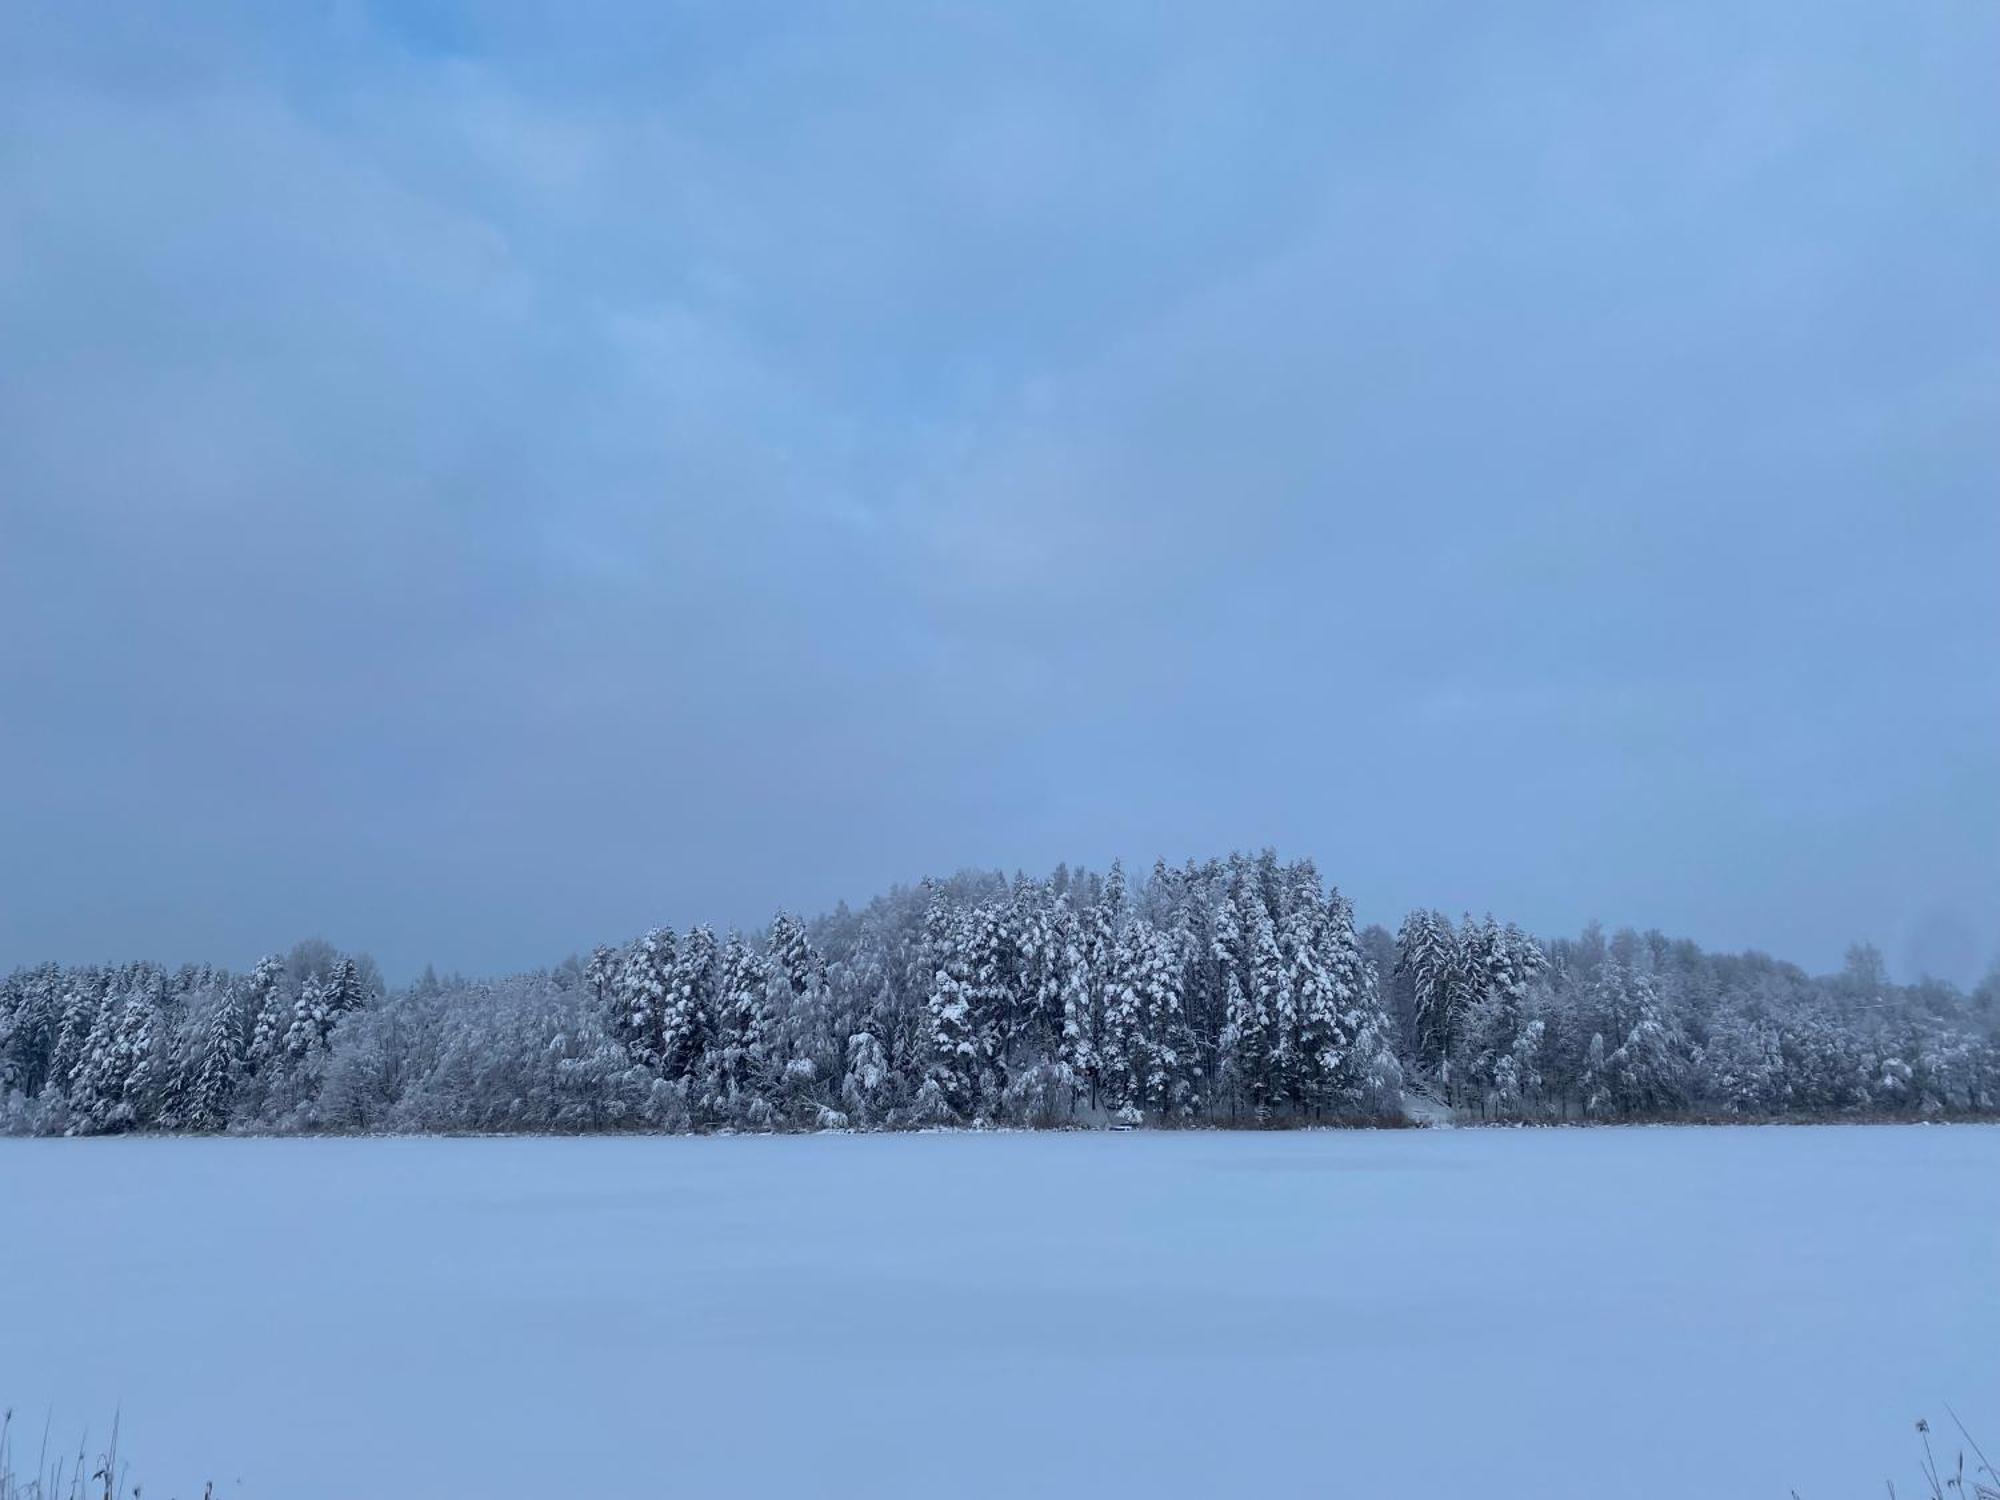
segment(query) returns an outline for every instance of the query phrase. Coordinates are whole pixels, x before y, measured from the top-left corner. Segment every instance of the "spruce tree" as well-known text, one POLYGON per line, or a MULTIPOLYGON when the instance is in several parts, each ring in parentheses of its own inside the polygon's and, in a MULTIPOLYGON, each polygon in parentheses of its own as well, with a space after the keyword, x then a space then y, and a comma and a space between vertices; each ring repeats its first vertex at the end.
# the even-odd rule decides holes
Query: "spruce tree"
POLYGON ((121 1090, 120 1122, 128 1128, 147 1128, 155 1122, 168 1081, 163 1003, 153 994, 142 991, 132 996, 123 1012, 120 1061, 124 1071, 121 1090))
POLYGON ((1408 914, 1398 937, 1398 968, 1413 994, 1417 1031, 1417 1060, 1435 1074, 1450 1092, 1451 1066, 1462 999, 1461 967, 1458 940, 1449 920, 1436 911, 1422 910, 1408 914))
POLYGON ((1602 1067, 1610 1107, 1623 1115, 1671 1113, 1685 1103, 1682 1054, 1679 1039, 1660 1002, 1653 976, 1614 960, 1605 966, 1600 980, 1601 1010, 1614 1019, 1618 1041, 1602 1067))
POLYGON ((893 1074, 886 1054, 879 1041, 870 1031, 854 1033, 848 1040, 846 1066, 841 1085, 842 1106, 855 1124, 866 1127, 882 1124, 889 1113, 893 1092, 893 1074))
POLYGON ((1144 1015, 1145 1065, 1140 1081, 1144 1105, 1162 1118, 1190 1118, 1201 1106, 1200 1065, 1194 1034, 1187 1020, 1184 989, 1183 945, 1171 934, 1152 929, 1142 934, 1137 981, 1144 1015))
POLYGON ((251 1020, 247 1059, 249 1072, 259 1074, 281 1062, 288 1018, 284 1001, 285 966, 282 957, 271 955, 260 960, 254 968, 245 999, 246 1012, 251 1020))
POLYGON ((669 1081, 686 1081, 700 1077, 716 1035, 718 951, 713 931, 705 926, 697 926, 689 932, 674 961, 661 1024, 660 1071, 669 1081))
POLYGON ((1065 1018, 1065 1038, 1069 1054, 1092 1108, 1099 1104, 1109 1063, 1108 1015, 1117 964, 1117 949, 1123 913, 1125 891, 1121 866, 1115 862, 1099 899, 1086 910, 1081 926, 1081 966, 1068 999, 1065 1018))
POLYGON ((1337 1039, 1337 1054, 1326 1064, 1323 1082, 1326 1106, 1345 1112, 1379 1114, 1393 1109, 1399 1102, 1403 1071, 1395 1053, 1393 1025, 1382 1006, 1379 978, 1357 932, 1351 903, 1336 889, 1329 892, 1323 936, 1323 963, 1334 999, 1332 1028, 1337 1039))
POLYGON ((233 1005, 228 994, 217 994, 202 1032, 199 1056, 187 1105, 188 1128, 200 1131, 217 1132, 227 1127, 241 1068, 241 1040, 233 1005))
POLYGON ((925 920, 927 948, 930 956, 931 978, 927 999, 929 1065, 926 1078, 938 1100, 955 1116, 969 1119, 979 1107, 980 1033, 973 1002, 973 960, 966 920, 935 894, 925 920))
POLYGON ((76 1068, 98 1023, 105 1002, 100 988, 102 976, 90 971, 76 971, 64 991, 57 1028, 48 1066, 48 1085, 65 1097, 70 1092, 76 1068))
POLYGON ((775 1085, 771 1044, 772 1022, 769 1012, 769 978, 765 961, 734 931, 724 943, 719 966, 719 1035, 709 1071, 709 1107, 720 1115, 751 1121, 769 1113, 769 1096, 775 1085))
POLYGON ((1134 920, 1114 947, 1106 980, 1099 1071, 1104 1103, 1129 1123, 1137 1123, 1143 1112, 1143 1082, 1146 1072, 1146 1002, 1140 983, 1149 934, 1134 920))
POLYGON ((282 1044, 282 1053, 288 1064, 294 1068, 323 1047, 333 1022, 331 1004, 332 992, 327 980, 317 976, 309 976, 302 984, 294 1001, 282 1044))
POLYGON ((329 1029, 339 1023, 340 1019, 363 1008, 367 1002, 367 993, 360 976, 359 968, 353 957, 342 957, 333 967, 324 986, 324 1002, 327 1010, 329 1029))
POLYGON ((1251 1093, 1260 1117, 1279 1106, 1284 1096, 1286 1060, 1284 1022, 1294 1011, 1291 993, 1291 975, 1279 940, 1275 921, 1259 901, 1250 940, 1250 995, 1246 998, 1259 1026, 1257 1044, 1246 1060, 1251 1093))
POLYGON ((624 1044, 633 1060, 655 1071, 661 1070, 664 1018, 673 977, 677 945, 671 928, 654 928, 647 931, 623 957, 612 984, 613 1032, 624 1044))

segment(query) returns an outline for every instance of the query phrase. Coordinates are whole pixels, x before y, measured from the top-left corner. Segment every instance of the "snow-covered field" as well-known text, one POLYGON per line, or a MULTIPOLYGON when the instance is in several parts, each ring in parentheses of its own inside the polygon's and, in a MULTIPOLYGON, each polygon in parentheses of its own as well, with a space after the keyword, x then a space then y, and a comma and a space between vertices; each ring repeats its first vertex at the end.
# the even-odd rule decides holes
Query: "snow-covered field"
POLYGON ((118 1408, 147 1493, 274 1498, 937 1495, 1712 1497, 1881 1496, 1885 1476, 1914 1492, 1914 1418, 1948 1402, 2000 1441, 2000 1127, 1795 1128, 549 1140, 0 1141, 0 1398, 34 1429, 52 1408, 59 1433, 118 1408))

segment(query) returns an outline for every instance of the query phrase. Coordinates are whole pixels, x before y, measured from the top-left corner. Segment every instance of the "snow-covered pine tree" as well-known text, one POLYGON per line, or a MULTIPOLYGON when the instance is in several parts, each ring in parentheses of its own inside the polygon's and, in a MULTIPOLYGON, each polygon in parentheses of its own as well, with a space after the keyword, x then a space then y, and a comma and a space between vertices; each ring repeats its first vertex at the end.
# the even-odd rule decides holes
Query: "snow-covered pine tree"
POLYGON ((281 1062, 289 1016, 284 994, 285 966, 283 957, 270 954, 255 964, 245 998, 245 1006, 250 1026, 247 1060, 248 1071, 256 1076, 281 1062))
POLYGON ((987 902, 975 908, 968 920, 969 962, 966 990, 970 1027, 977 1054, 977 1113, 996 1115, 1006 1098, 1010 1081, 1009 1050, 1026 1012, 1020 950, 1011 903, 987 902))
POLYGON ((1174 877, 1182 897, 1174 911, 1170 932, 1182 1037, 1179 1049, 1179 1067, 1190 1097, 1206 1099, 1213 1093, 1218 1065, 1220 1036, 1227 1001, 1221 968, 1213 954, 1213 922, 1203 903, 1199 872, 1191 866, 1174 877))
POLYGON ((153 1128, 168 1131, 185 1129, 199 1058, 199 1034, 183 993, 176 996, 170 1011, 161 1018, 161 1081, 155 1095, 157 1101, 152 1122, 153 1128))
POLYGON ((782 979, 792 1007, 810 1011, 823 1002, 826 979, 825 961, 813 944, 804 923, 782 909, 772 920, 768 942, 769 957, 782 979))
POLYGON ((1259 1043, 1246 1057, 1246 1086, 1261 1119, 1277 1108, 1284 1100, 1287 1064, 1285 1023, 1294 1013, 1290 970, 1279 939, 1276 922, 1261 900, 1257 900, 1250 935, 1250 991, 1246 1002, 1257 1019, 1259 1043))
POLYGON ((1407 915, 1398 938, 1398 971, 1412 991, 1416 1018, 1418 1062, 1451 1089, 1451 1069, 1463 993, 1458 939, 1448 918, 1433 910, 1418 910, 1407 915))
POLYGON ((68 1092, 70 1135, 99 1134, 129 1129, 136 1122, 134 1103, 129 1091, 136 1065, 154 1044, 152 998, 139 992, 109 995, 98 1010, 94 1024, 71 1071, 68 1092))
POLYGON ((94 1134, 109 1128, 109 1119, 116 1102, 116 1084, 122 1076, 122 1062, 116 1060, 118 1013, 123 1001, 111 996, 93 1010, 89 1030, 76 1045, 63 1083, 68 1135, 94 1134))
POLYGON ((50 1061, 62 1015, 63 975, 54 964, 45 964, 33 969, 18 971, 5 980, 7 1014, 0 1039, 0 1101, 15 1090, 28 1099, 39 1093, 49 1075, 50 1061))
POLYGON ((773 1028, 768 1008, 770 985, 765 961, 734 931, 724 943, 719 964, 719 1035, 709 1072, 707 1108, 712 1114, 758 1124, 769 1116, 769 1099, 776 1083, 771 1036, 773 1028))
POLYGON ((1245 1076, 1246 1047, 1254 1036, 1257 1018, 1248 1004, 1243 978, 1247 967, 1248 939, 1237 901, 1238 881, 1227 893, 1216 914, 1211 937, 1211 954, 1222 985, 1222 1018, 1217 1040, 1217 1088, 1229 1099, 1232 1113, 1248 1101, 1245 1076))
POLYGON ((1129 923, 1113 948, 1107 973, 1099 1055, 1099 1074, 1103 1103, 1127 1123, 1138 1123, 1143 1117, 1143 1081, 1146 1070, 1145 1000, 1140 988, 1140 975, 1150 931, 1142 932, 1138 920, 1129 923))
POLYGON ((698 925, 690 930, 673 963, 661 1025, 660 1071, 668 1080, 680 1083, 700 1078, 717 1034, 718 948, 712 929, 698 925))
POLYGON ((1105 1071, 1109 1064, 1108 1014, 1118 962, 1118 943, 1124 918, 1125 890, 1122 866, 1115 860, 1099 898, 1086 909, 1081 922, 1081 966, 1068 999, 1065 1017, 1065 1039, 1067 1054, 1093 1109, 1098 1106, 1105 1089, 1105 1071))
POLYGON ((801 1124, 815 1120, 829 1105, 824 1093, 842 1073, 841 1048, 833 1038, 825 961, 812 942, 803 922, 781 910, 773 920, 768 939, 768 1015, 775 1024, 772 1036, 776 1046, 779 1087, 772 1102, 801 1124))
POLYGON ((351 957, 343 956, 333 966, 324 984, 324 1001, 328 1016, 328 1030, 340 1022, 342 1018, 362 1009, 367 1003, 368 995, 356 961, 351 957))
POLYGON ((1050 983, 1054 993, 1049 1003, 1055 1014, 1055 1030, 1050 1053, 1058 1062, 1073 1110, 1078 1094, 1087 1093, 1095 1065, 1095 1037, 1091 1007, 1091 976, 1085 954, 1085 929, 1072 910, 1067 891, 1056 895, 1050 930, 1050 983))
POLYGON ((978 1110, 981 1060, 981 1035, 973 1004, 974 966, 972 940, 965 915, 947 903, 941 893, 934 892, 925 917, 926 944, 932 974, 927 999, 929 1061, 925 1080, 936 1097, 956 1118, 970 1119, 978 1110))
POLYGON ((20 1055, 16 1032, 21 1026, 26 1004, 21 988, 19 974, 0 977, 0 1105, 7 1103, 22 1087, 21 1080, 25 1071, 20 1055))
POLYGON ((1291 906, 1280 934, 1280 943, 1287 956, 1291 1005, 1281 1020, 1284 1097, 1295 1107, 1316 1116, 1334 1103, 1337 1083, 1346 1066, 1347 1035, 1344 1011, 1352 1004, 1351 975, 1346 990, 1332 968, 1335 955, 1327 908, 1321 905, 1319 875, 1304 862, 1291 871, 1291 906))
POLYGON ((843 1109, 855 1125, 865 1128, 880 1125, 887 1119, 893 1100, 893 1080, 887 1056, 877 1038, 867 1030, 852 1034, 848 1040, 846 1066, 842 1081, 841 1094, 843 1109))
POLYGON ((1014 968, 1012 1006, 1001 1048, 1011 1070, 1011 1054, 1018 1048, 1030 1064, 1055 1062, 1061 1035, 1061 955, 1056 946, 1053 910, 1041 885, 1017 875, 1010 893, 1006 925, 1014 968))
POLYGON ((771 962, 783 972, 788 986, 794 994, 804 994, 818 982, 824 965, 812 943, 804 923, 788 911, 781 909, 775 913, 769 926, 766 947, 771 962))
POLYGON ((620 960, 618 950, 605 944, 594 948, 584 970, 584 978, 592 997, 606 1017, 611 1014, 612 993, 620 960))
POLYGON ((656 927, 648 930, 623 956, 612 983, 612 1032, 625 1045, 632 1060, 659 1072, 662 1059, 662 1028, 676 960, 676 940, 671 928, 656 927))
POLYGON ((1395 1048, 1393 1025, 1382 1006, 1379 978, 1357 932, 1352 905, 1337 888, 1329 893, 1326 910, 1323 965, 1336 1000, 1339 1054, 1325 1063, 1326 1104, 1340 1112, 1382 1115, 1394 1110, 1400 1102, 1402 1070, 1395 1048))
POLYGON ((167 1027, 162 1000, 154 993, 144 989, 132 994, 125 1008, 120 1042, 124 1072, 121 1089, 122 1121, 127 1128, 148 1128, 157 1118, 169 1077, 166 1068, 167 1027))
POLYGON ((1171 935, 1160 931, 1144 918, 1133 918, 1115 950, 1113 980, 1106 1008, 1105 1099, 1124 1119, 1135 1122, 1149 1112, 1162 1120, 1191 1113, 1198 1103, 1198 1081, 1192 1043, 1183 1015, 1179 955, 1171 935))
POLYGON ((199 1131, 212 1132, 225 1129, 230 1122, 230 1114, 242 1065, 242 1045, 234 1003, 226 993, 217 993, 202 1029, 200 1052, 186 1106, 186 1127, 199 1131))
POLYGON ((1074 968, 1079 956, 1075 927, 1064 896, 1051 894, 1046 887, 1017 879, 1011 900, 1008 922, 1016 965, 1012 1023, 1001 1048, 1007 1079, 999 1104, 1004 1117, 1021 1123, 1047 1125, 1073 1116, 1077 1101, 1077 1075, 1066 1054, 1063 1028, 1074 968))
POLYGON ((59 1020, 48 1066, 47 1085, 64 1097, 71 1093, 76 1068, 97 1028, 105 1004, 102 975, 92 971, 73 970, 62 995, 59 1020))
POLYGON ((1465 919, 1458 935, 1458 967, 1463 996, 1458 1025, 1458 1084, 1483 1110, 1495 1102, 1500 1061, 1510 1055, 1521 1024, 1515 997, 1503 978, 1506 968, 1498 924, 1489 916, 1465 919))
POLYGON ((1579 1091, 1581 1095, 1583 1112, 1588 1117, 1596 1117, 1611 1113, 1615 1109, 1607 1073, 1607 1051, 1603 1033, 1593 1032, 1586 1047, 1583 1064, 1579 1074, 1579 1091))
POLYGON ((1527 1013, 1530 984, 1548 967, 1540 948, 1513 923, 1502 929, 1490 915, 1465 921, 1459 946, 1462 1004, 1458 1024, 1460 1079, 1482 1106, 1510 1114, 1518 1112, 1529 1093, 1540 1087, 1539 1053, 1546 1025, 1527 1013))
POLYGON ((1712 1031, 1707 1050, 1711 1074, 1710 1093, 1726 1113, 1755 1117, 1781 1110, 1784 1084, 1784 1065, 1780 1030, 1766 1018, 1732 1016, 1712 1031))
POLYGON ((1187 1018, 1184 988, 1186 943, 1170 933, 1153 930, 1147 938, 1139 978, 1145 1017, 1148 1068, 1141 1081, 1146 1105, 1162 1119, 1189 1119, 1202 1107, 1202 1065, 1195 1036, 1187 1018))
POLYGON ((836 969, 830 970, 830 983, 841 996, 837 1007, 847 1034, 841 1088, 842 1106, 859 1125, 870 1126, 887 1123, 907 1105, 922 1076, 924 1019, 921 993, 912 998, 908 979, 912 949, 922 946, 920 934, 914 937, 879 908, 863 917, 854 945, 836 969))
POLYGON ((1281 968, 1274 931, 1248 874, 1247 862, 1234 855, 1227 890, 1216 916, 1212 949, 1222 984, 1221 1026, 1217 1041, 1219 1082, 1229 1098, 1232 1115, 1240 1108, 1260 1123, 1267 1118, 1271 1104, 1275 1018, 1268 989, 1281 968), (1272 949, 1259 957, 1259 930, 1272 949), (1271 971, 1260 980, 1260 963, 1271 971))
POLYGON ((1679 1040, 1661 1007, 1653 977, 1614 959, 1604 966, 1599 982, 1601 1012, 1611 1019, 1618 1042, 1600 1068, 1606 1102, 1613 1111, 1622 1115, 1671 1113, 1685 1104, 1683 1065, 1679 1040))
POLYGON ((330 976, 309 975, 303 982, 294 1001, 282 1044, 283 1055, 294 1067, 323 1048, 334 1021, 330 976))

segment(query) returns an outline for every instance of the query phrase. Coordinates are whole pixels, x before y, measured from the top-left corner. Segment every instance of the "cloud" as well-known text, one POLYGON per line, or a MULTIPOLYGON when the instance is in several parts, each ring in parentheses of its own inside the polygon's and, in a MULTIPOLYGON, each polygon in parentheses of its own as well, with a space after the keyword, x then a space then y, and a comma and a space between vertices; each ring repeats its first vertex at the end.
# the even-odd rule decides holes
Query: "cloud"
POLYGON ((1359 18, 1276 4, 1239 17, 912 6, 851 14, 583 7, 556 29, 528 7, 340 7, 305 22, 210 6, 99 22, 23 8, 0 22, 0 639, 0 776, 34 793, 0 812, 21 876, 0 885, 0 962, 146 951, 239 961, 312 928, 380 952, 391 968, 524 965, 657 920, 752 920, 780 901, 809 908, 947 865, 1182 854, 1267 839, 1313 854, 1384 921, 1414 902, 1489 906, 1547 928, 1602 914, 1744 943, 1778 931, 1813 963, 1942 910, 2000 910, 2000 853, 1934 832, 1936 808, 2000 800, 1993 773, 1960 769, 1996 739, 1996 361, 1990 334, 2000 210, 1969 186, 2000 164, 1977 6, 1888 22, 1875 12, 1535 11, 1468 19, 1421 8, 1359 18), (1700 859, 1742 867, 1759 839, 1818 850, 1775 889, 1710 881, 1700 859))

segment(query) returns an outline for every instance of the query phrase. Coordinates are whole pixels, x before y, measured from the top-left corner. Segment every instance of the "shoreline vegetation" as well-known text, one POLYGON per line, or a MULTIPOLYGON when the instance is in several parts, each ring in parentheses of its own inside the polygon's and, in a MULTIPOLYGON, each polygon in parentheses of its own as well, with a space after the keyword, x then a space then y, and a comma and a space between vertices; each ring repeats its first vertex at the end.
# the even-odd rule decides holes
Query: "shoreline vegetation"
POLYGON ((1090 1135, 1141 1132, 1188 1135, 1295 1134, 1368 1132, 1689 1130, 1700 1131, 1731 1128, 1918 1127, 2000 1126, 2000 1109, 1922 1115, 1879 1113, 1788 1114, 1759 1116, 1697 1115, 1578 1119, 1460 1119, 1442 1122, 1398 1118, 1330 1118, 1321 1122, 1200 1120, 1150 1122, 1137 1126, 1079 1119, 1046 1125, 997 1123, 890 1124, 799 1127, 730 1125, 665 1130, 657 1127, 428 1129, 233 1126, 225 1131, 198 1132, 179 1128, 142 1128, 94 1135, 16 1132, 0 1139, 30 1140, 117 1139, 135 1142, 218 1141, 497 1141, 545 1140, 774 1139, 807 1136, 917 1136, 1090 1135))
POLYGON ((1407 1126, 1448 1124, 1723 1123, 1990 1119, 2000 1115, 2000 973, 1967 992, 1937 980, 1892 984, 1875 949, 1855 946, 1840 974, 1818 977, 1756 952, 1728 955, 1634 929, 1544 940, 1487 917, 1411 912, 1396 929, 1358 925, 1351 904, 1306 861, 1282 863, 1272 851, 1155 868, 1143 881, 1061 867, 1045 879, 972 872, 903 888, 806 923, 782 911, 762 933, 659 929, 541 971, 485 981, 432 974, 390 990, 370 960, 313 940, 242 972, 149 964, 23 967, 0 979, 0 1132, 15 1134, 542 1135, 1006 1128, 1407 1126))
MULTIPOLYGON (((25 1474, 16 1467, 22 1460, 13 1448, 13 1410, 0 1411, 0 1500, 114 1500, 123 1495, 142 1496, 145 1487, 133 1482, 130 1464, 119 1456, 118 1419, 113 1421, 108 1445, 95 1453, 87 1434, 78 1441, 73 1454, 64 1449, 51 1455, 45 1427, 33 1470, 25 1474)), ((1928 1500, 2000 1500, 2000 1471, 1955 1411, 1946 1406, 1957 1440, 1941 1452, 1932 1440, 1934 1429, 1926 1417, 1912 1424, 1923 1451, 1918 1470, 1923 1486, 1914 1493, 1928 1500)), ((199 1500, 214 1500, 214 1482, 205 1483, 199 1500)), ((1893 1481, 1886 1482, 1892 1499, 1899 1493, 1893 1481)), ((1805 1500, 1795 1489, 1791 1500, 1805 1500)))

